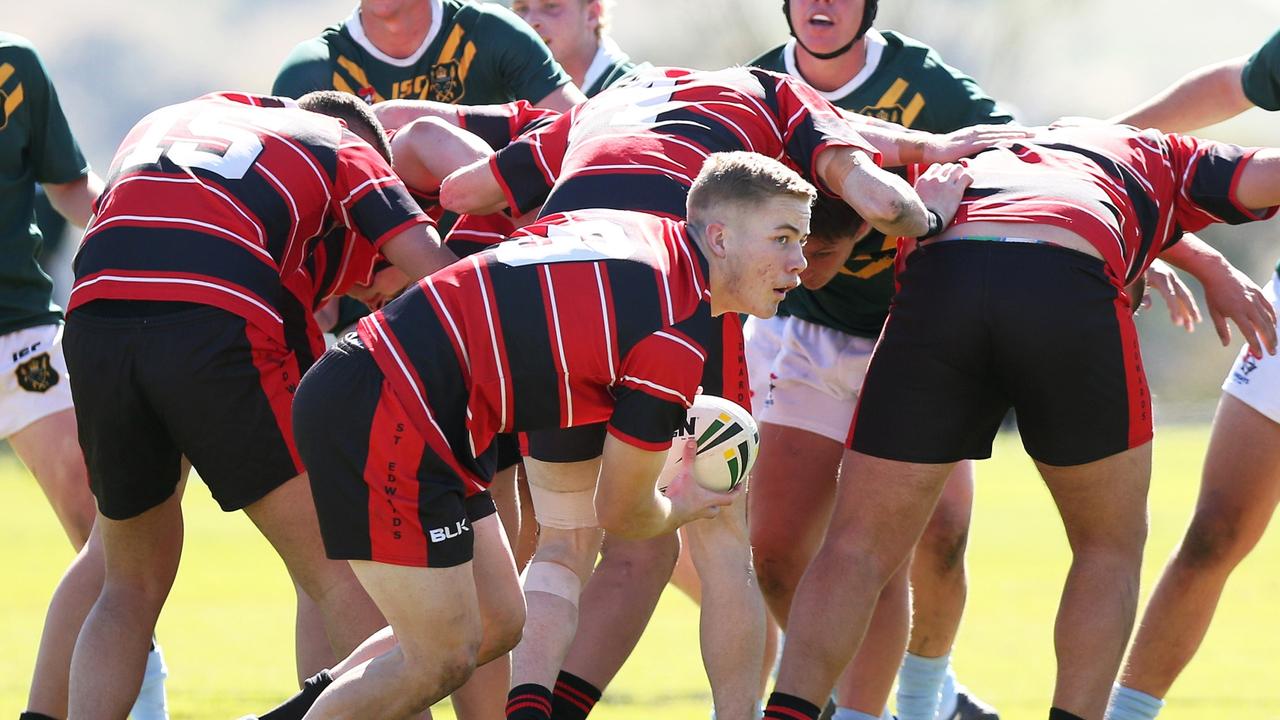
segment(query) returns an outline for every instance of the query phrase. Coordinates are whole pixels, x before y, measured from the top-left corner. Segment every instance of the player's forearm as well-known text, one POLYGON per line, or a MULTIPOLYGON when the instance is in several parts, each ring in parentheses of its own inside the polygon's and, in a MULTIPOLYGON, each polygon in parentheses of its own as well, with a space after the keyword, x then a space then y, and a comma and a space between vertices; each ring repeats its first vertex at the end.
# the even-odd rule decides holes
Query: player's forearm
POLYGON ((555 89, 545 97, 534 103, 536 107, 544 108, 561 112, 566 112, 575 106, 586 101, 586 97, 578 87, 570 82, 555 89))
POLYGON ((420 100, 389 100, 373 104, 372 109, 386 130, 396 130, 420 118, 433 117, 456 126, 459 122, 456 106, 432 101, 420 100))
POLYGON ((827 185, 866 220, 870 225, 886 235, 894 236, 917 237, 927 231, 929 224, 927 210, 920 198, 905 180, 876 166, 864 153, 846 148, 830 148, 819 155, 817 166, 818 174, 827 185))
POLYGON ((1242 57, 1195 70, 1144 104, 1112 118, 1112 122, 1127 124, 1143 128, 1153 127, 1166 132, 1187 132, 1226 120, 1250 108, 1252 104, 1244 94, 1241 78, 1246 59, 1242 57))
POLYGON ((923 161, 926 141, 932 134, 911 130, 889 122, 859 115, 845 111, 845 116, 850 119, 859 135, 873 146, 881 154, 883 166, 897 167, 923 161))
POLYGON ((625 443, 610 434, 606 439, 595 499, 596 513, 601 526, 609 534, 632 539, 644 539, 673 531, 678 525, 671 501, 657 491, 657 481, 665 461, 666 452, 650 452, 625 443))
POLYGON ((384 243, 380 250, 385 257, 413 280, 418 280, 456 261, 457 257, 449 250, 443 246, 435 229, 427 224, 415 224, 384 243))
POLYGON ((1186 233, 1179 242, 1162 252, 1159 257, 1167 263, 1193 276, 1203 285, 1207 285, 1230 274, 1232 267, 1222 254, 1192 233, 1186 233))
POLYGON ((91 170, 85 177, 66 183, 45 183, 43 187, 52 206, 69 222, 78 227, 86 227, 93 212, 93 204, 103 190, 103 181, 91 170))

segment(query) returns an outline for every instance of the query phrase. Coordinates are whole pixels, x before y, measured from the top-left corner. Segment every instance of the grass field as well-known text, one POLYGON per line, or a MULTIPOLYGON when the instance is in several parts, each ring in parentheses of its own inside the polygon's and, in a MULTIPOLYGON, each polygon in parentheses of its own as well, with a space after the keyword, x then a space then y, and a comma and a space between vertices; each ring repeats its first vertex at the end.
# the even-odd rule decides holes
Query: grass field
MULTIPOLYGON (((228 718, 267 707, 292 688, 292 595, 281 565, 242 515, 221 515, 202 487, 193 483, 186 496, 187 536, 184 562, 158 631, 168 657, 170 706, 175 718, 228 718)), ((977 503, 969 560, 971 591, 967 615, 954 656, 960 679, 1000 708, 1005 719, 1044 718, 1053 682, 1052 619, 1069 558, 1064 538, 1048 496, 1014 437, 1001 437, 993 460, 980 464, 977 503)), ((1234 577, 1205 647, 1172 694, 1163 718, 1178 720, 1221 718, 1280 718, 1280 664, 1273 649, 1280 634, 1280 538, 1273 531, 1234 577)), ((34 482, 10 455, 0 452, 0 504, 9 514, 0 528, 0 548, 4 554, 0 608, 0 713, 13 717, 22 709, 46 601, 71 553, 34 482)), ((709 693, 697 650, 697 616, 691 603, 670 590, 635 656, 592 716, 607 720, 639 720, 643 718, 703 719, 708 715, 709 693)), ((1151 505, 1151 535, 1143 581, 1145 594, 1183 528, 1193 503, 1207 434, 1205 427, 1172 427, 1158 433, 1151 505)), ((436 717, 453 717, 445 708, 436 717)))

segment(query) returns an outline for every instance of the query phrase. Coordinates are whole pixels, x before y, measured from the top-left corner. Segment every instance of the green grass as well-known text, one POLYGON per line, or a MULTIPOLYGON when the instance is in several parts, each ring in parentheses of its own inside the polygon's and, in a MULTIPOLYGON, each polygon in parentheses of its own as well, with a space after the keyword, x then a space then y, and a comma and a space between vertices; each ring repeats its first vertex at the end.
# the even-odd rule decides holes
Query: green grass
MULTIPOLYGON (((242 515, 222 515, 197 482, 186 493, 187 537, 183 565, 158 631, 170 664, 169 698, 174 718, 229 718, 264 707, 288 693, 292 683, 292 593, 280 563, 242 515)), ((998 706, 1007 720, 1045 717, 1053 678, 1052 619, 1070 555, 1048 495, 1014 437, 1002 437, 993 460, 981 464, 969 563, 971 591, 967 615, 954 656, 961 680, 998 706)), ((1279 663, 1273 649, 1280 627, 1275 608, 1280 589, 1280 540, 1273 531, 1233 577, 1205 647, 1173 691, 1163 718, 1182 720, 1231 717, 1280 718, 1279 663)), ((0 452, 0 505, 9 511, 0 529, 0 547, 4 553, 0 610, 0 713, 12 716, 22 709, 46 601, 71 553, 38 489, 12 457, 0 452)), ((688 601, 673 590, 666 595, 644 641, 593 717, 609 720, 637 720, 657 717, 696 720, 707 717, 710 697, 698 655, 696 611, 688 601)), ((1195 498, 1206 433, 1203 427, 1162 429, 1158 437, 1151 503, 1151 535, 1143 581, 1147 591, 1183 528, 1195 498)))

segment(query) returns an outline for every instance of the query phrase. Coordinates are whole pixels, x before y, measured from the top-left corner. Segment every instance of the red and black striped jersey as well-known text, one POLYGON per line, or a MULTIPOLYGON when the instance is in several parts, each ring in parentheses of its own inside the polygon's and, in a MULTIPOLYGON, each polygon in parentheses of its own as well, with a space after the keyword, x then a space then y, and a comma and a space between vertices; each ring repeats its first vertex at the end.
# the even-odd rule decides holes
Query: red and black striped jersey
POLYGON ((511 240, 470 256, 424 279, 378 312, 360 320, 358 333, 425 437, 444 438, 459 459, 479 457, 497 433, 551 429, 607 422, 610 432, 626 442, 652 451, 667 448, 697 389, 708 354, 706 347, 718 335, 720 319, 711 317, 706 262, 680 222, 639 213, 599 210, 555 215, 520 230, 511 240))
POLYGON ((1137 278, 1164 249, 1176 242, 1184 231, 1193 232, 1213 223, 1238 224, 1270 217, 1277 209, 1256 210, 1241 206, 1235 194, 1242 169, 1255 150, 1214 141, 1123 126, 1090 126, 1047 129, 1031 139, 1008 143, 963 161, 974 177, 953 222, 1034 223, 1064 228, 1086 239, 1098 250, 1117 283, 1124 286, 1137 278))
POLYGON ((708 154, 725 151, 752 151, 784 161, 821 186, 814 164, 818 153, 830 146, 846 146, 862 150, 879 163, 879 153, 842 117, 837 109, 810 87, 792 77, 755 68, 733 68, 714 72, 659 67, 609 88, 542 128, 527 134, 495 154, 490 163, 514 214, 522 214, 543 205, 543 215, 592 207, 646 211, 683 219, 687 192, 708 154))
POLYGON ((319 237, 338 224, 357 231, 339 237, 368 244, 368 253, 413 224, 428 222, 382 156, 336 119, 301 110, 284 99, 221 92, 158 110, 145 117, 127 136, 113 161, 107 185, 77 255, 70 309, 98 299, 178 301, 213 305, 242 316, 283 342, 285 320, 281 311, 285 281, 297 273, 319 237))

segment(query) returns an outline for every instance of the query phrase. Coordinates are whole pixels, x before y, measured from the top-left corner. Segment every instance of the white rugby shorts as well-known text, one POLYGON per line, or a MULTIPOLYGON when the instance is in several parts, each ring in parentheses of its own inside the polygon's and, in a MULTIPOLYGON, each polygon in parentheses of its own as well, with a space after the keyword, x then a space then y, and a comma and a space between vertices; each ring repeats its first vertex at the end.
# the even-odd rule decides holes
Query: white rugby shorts
MULTIPOLYGON (((1236 362, 1225 379, 1222 387, 1223 391, 1235 397, 1275 422, 1280 424, 1280 356, 1265 355, 1260 359, 1251 356, 1247 345, 1242 348, 1236 362)), ((1275 309, 1280 312, 1276 286, 1280 276, 1274 276, 1263 290, 1275 309)))
POLYGON ((62 324, 52 324, 21 329, 0 337, 0 438, 6 438, 42 418, 72 407, 72 397, 62 347, 62 324))
POLYGON ((775 317, 767 320, 751 317, 746 322, 744 331, 754 413, 757 420, 808 431, 844 444, 848 435, 857 399, 875 343, 874 339, 859 337, 792 317, 775 317))

